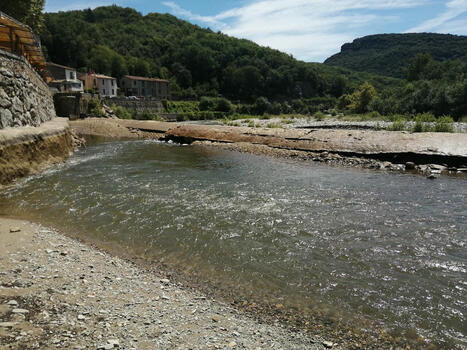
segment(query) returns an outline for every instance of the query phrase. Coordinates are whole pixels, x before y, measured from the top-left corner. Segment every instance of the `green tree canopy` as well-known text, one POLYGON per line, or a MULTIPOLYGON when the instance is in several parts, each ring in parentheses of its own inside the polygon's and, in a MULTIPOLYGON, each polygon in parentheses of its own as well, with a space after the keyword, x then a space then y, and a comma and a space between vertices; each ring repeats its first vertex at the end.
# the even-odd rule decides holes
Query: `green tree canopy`
POLYGON ((0 11, 1 11, 18 20, 31 27, 35 32, 39 33, 42 28, 44 20, 42 12, 45 4, 45 0, 3 0, 0 6, 0 11))

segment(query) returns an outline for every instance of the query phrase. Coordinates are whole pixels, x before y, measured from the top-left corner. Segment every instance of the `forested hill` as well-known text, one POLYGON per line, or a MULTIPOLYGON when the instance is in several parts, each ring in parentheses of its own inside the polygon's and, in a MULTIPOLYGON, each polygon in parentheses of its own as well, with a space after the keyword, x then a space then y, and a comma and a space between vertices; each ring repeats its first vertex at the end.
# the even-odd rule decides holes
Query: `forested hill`
POLYGON ((171 79, 173 96, 180 98, 198 98, 202 96, 216 96, 220 94, 235 100, 253 100, 261 95, 272 100, 280 100, 329 96, 337 97, 352 90, 365 81, 369 81, 377 88, 393 84, 395 80, 323 65, 301 62, 286 54, 269 48, 262 47, 248 40, 241 40, 197 26, 167 14, 150 13, 144 16, 134 9, 109 6, 89 10, 73 11, 45 14, 45 25, 41 34, 42 42, 50 59, 56 63, 68 65, 82 69, 91 68, 96 72, 112 75, 118 78, 126 74, 171 79))
POLYGON ((447 34, 419 33, 410 33, 408 34, 386 34, 366 36, 355 40, 351 43, 344 44, 341 49, 341 52, 332 56, 325 61, 326 65, 339 66, 354 70, 374 73, 394 77, 405 77, 404 69, 417 54, 430 54, 436 61, 444 61, 458 59, 467 60, 467 36, 459 36, 447 34))

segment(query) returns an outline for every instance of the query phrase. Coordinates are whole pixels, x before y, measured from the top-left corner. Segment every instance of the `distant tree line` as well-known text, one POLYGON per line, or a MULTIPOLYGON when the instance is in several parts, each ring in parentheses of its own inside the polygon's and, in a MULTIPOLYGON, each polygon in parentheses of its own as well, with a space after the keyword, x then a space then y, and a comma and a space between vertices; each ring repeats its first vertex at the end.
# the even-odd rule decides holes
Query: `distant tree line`
POLYGON ((377 86, 395 84, 396 80, 357 73, 340 68, 301 62, 288 55, 273 49, 262 47, 248 40, 241 40, 194 25, 167 14, 151 13, 145 16, 132 9, 112 6, 93 9, 45 14, 45 27, 41 38, 51 60, 85 70, 91 68, 95 71, 119 78, 126 74, 170 79, 173 97, 180 99, 198 99, 204 96, 216 97, 221 95, 232 100, 252 102, 261 97, 276 101, 283 101, 293 99, 331 96, 336 98, 354 89, 367 79, 377 86))
POLYGON ((371 111, 375 111, 383 115, 404 114, 408 115, 429 112, 437 116, 451 115, 455 120, 467 115, 467 62, 459 60, 440 62, 436 61, 428 54, 419 54, 413 59, 405 70, 407 78, 403 85, 396 87, 387 87, 378 93, 370 84, 365 83, 351 95, 344 95, 339 98, 337 106, 341 109, 350 109, 357 113, 363 113, 371 111))
MULTIPOLYGON (((298 61, 291 56, 273 49, 262 47, 250 41, 238 39, 194 25, 167 14, 150 13, 145 16, 133 9, 110 6, 84 10, 41 14, 45 0, 19 0, 1 6, 5 12, 29 24, 40 31, 44 50, 51 61, 75 67, 82 71, 92 70, 96 72, 113 76, 119 79, 126 74, 149 77, 158 77, 170 80, 172 95, 177 100, 200 101, 197 111, 205 114, 237 112, 243 114, 313 114, 318 111, 337 110, 359 113, 377 112, 383 115, 402 114, 432 113, 437 116, 448 115, 458 118, 467 115, 467 60, 462 56, 464 48, 453 47, 453 42, 463 42, 463 37, 452 37, 436 52, 444 54, 442 61, 434 59, 430 54, 420 54, 407 61, 386 57, 382 62, 403 73, 403 80, 365 72, 359 72, 338 66, 298 61), (394 62, 409 62, 403 66, 393 67, 394 62), (462 59, 449 60, 450 55, 462 59)), ((382 51, 391 53, 410 42, 420 49, 424 46, 422 38, 432 38, 431 35, 403 35, 377 36, 359 39, 344 51, 352 53, 342 57, 359 62, 365 61, 364 55, 375 51, 380 45, 382 51)))

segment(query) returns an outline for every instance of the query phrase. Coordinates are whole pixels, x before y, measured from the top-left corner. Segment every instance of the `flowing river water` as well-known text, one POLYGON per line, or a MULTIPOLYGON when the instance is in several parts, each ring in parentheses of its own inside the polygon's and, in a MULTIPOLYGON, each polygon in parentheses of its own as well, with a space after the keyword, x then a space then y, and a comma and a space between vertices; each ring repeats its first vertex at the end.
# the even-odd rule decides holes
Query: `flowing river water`
POLYGON ((443 177, 434 181, 418 176, 340 168, 270 158, 200 146, 183 146, 150 141, 99 143, 73 155, 66 164, 38 176, 30 177, 0 194, 0 214, 23 217, 54 226, 81 237, 112 244, 150 261, 162 261, 232 293, 294 308, 299 314, 320 314, 326 319, 368 327, 379 327, 404 337, 422 337, 443 347, 466 346, 467 233, 467 182, 463 179, 443 177))

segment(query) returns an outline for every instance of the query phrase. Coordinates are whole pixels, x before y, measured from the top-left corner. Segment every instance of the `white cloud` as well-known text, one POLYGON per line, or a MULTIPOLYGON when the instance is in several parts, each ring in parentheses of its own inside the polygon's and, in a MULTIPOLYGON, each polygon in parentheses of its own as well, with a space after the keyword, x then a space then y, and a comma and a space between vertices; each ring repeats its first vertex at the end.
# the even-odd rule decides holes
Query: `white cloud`
POLYGON ((85 9, 89 8, 93 9, 97 7, 111 5, 115 2, 111 0, 107 1, 89 1, 85 0, 77 1, 72 1, 65 4, 63 0, 47 0, 45 5, 44 12, 54 12, 65 11, 85 9))
POLYGON ((183 17, 193 21, 197 21, 215 25, 218 26, 222 26, 222 23, 217 20, 213 17, 194 14, 190 11, 182 8, 180 6, 173 2, 163 2, 163 6, 164 5, 170 8, 175 15, 183 17))
MULTIPOLYGON (((445 29, 457 29, 451 33, 467 32, 467 27, 460 28, 456 26, 462 25, 462 21, 452 21, 467 11, 467 0, 451 0, 446 3, 445 7, 446 7, 445 11, 438 16, 428 20, 408 30, 407 32, 438 32, 443 33, 450 32, 445 29)), ((463 23, 465 24, 465 20, 463 23)))
POLYGON ((294 55, 299 59, 320 61, 337 52, 342 44, 351 40, 358 36, 368 34, 369 26, 382 21, 392 21, 397 18, 386 15, 384 11, 420 6, 427 2, 420 0, 392 0, 388 1, 374 0, 337 0, 333 1, 325 0, 251 0, 248 4, 211 16, 200 16, 185 10, 173 2, 165 3, 176 15, 192 20, 205 23, 233 36, 252 40, 262 45, 269 46, 294 55))

